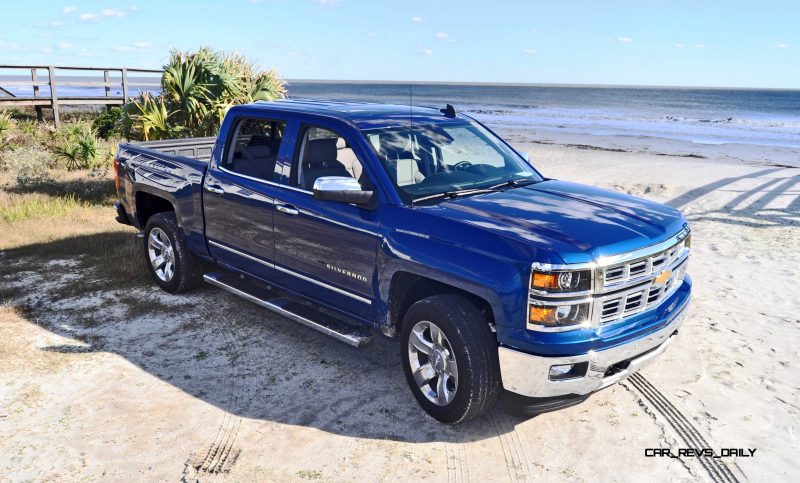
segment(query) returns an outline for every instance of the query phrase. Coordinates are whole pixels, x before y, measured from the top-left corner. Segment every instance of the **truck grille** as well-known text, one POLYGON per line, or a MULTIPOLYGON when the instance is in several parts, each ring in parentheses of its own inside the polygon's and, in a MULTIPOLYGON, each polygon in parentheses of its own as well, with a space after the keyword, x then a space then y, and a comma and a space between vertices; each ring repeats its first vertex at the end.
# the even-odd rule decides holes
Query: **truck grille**
POLYGON ((673 269, 670 277, 661 285, 657 285, 654 279, 630 289, 599 297, 596 317, 602 325, 639 313, 656 306, 676 289, 684 277, 686 266, 686 260, 673 269))
POLYGON ((644 258, 606 267, 603 272, 602 280, 604 290, 612 289, 617 286, 622 286, 634 283, 639 280, 644 280, 654 275, 659 273, 683 255, 686 242, 685 240, 667 249, 644 258))

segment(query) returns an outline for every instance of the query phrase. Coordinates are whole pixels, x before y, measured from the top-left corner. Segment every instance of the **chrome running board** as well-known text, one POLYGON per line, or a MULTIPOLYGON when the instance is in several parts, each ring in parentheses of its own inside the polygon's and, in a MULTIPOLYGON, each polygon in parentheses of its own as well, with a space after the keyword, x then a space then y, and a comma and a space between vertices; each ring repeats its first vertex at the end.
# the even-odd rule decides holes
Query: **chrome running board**
POLYGON ((347 344, 359 348, 365 346, 373 340, 374 334, 367 329, 355 326, 337 318, 333 317, 313 308, 276 295, 269 290, 243 280, 235 275, 217 272, 203 274, 204 281, 272 311, 347 344))

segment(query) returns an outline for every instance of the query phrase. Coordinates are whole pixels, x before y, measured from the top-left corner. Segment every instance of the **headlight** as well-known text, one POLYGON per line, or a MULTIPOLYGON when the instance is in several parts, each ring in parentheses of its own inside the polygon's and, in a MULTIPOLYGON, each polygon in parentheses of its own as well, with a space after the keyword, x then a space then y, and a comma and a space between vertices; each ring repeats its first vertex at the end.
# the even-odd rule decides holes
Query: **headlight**
POLYGON ((579 326, 588 323, 589 319, 589 302, 582 303, 565 303, 561 304, 555 303, 551 305, 537 305, 531 304, 529 307, 529 324, 542 327, 554 329, 579 326))
POLYGON ((547 271, 533 270, 531 274, 530 288, 543 293, 583 292, 592 290, 592 282, 593 270, 561 271, 547 271))

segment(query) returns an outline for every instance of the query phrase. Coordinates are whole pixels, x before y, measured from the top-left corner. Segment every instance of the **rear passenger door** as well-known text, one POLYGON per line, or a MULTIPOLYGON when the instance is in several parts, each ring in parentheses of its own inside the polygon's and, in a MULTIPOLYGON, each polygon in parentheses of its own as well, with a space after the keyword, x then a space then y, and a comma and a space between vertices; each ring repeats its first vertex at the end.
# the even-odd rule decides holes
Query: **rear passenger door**
POLYGON ((372 314, 372 303, 376 288, 375 263, 382 204, 371 210, 350 204, 314 199, 312 190, 315 180, 324 176, 348 176, 359 180, 365 189, 373 189, 371 179, 361 160, 365 155, 365 142, 358 146, 352 144, 358 134, 321 122, 301 124, 291 162, 285 168, 282 187, 275 193, 276 212, 274 216, 275 238, 275 267, 284 286, 334 307, 370 319, 372 314))
POLYGON ((235 121, 221 158, 211 161, 204 185, 204 207, 206 234, 211 255, 219 262, 267 279, 274 255, 273 221, 274 207, 274 196, 277 185, 279 160, 288 143, 283 143, 288 121, 277 118, 244 117, 235 121))

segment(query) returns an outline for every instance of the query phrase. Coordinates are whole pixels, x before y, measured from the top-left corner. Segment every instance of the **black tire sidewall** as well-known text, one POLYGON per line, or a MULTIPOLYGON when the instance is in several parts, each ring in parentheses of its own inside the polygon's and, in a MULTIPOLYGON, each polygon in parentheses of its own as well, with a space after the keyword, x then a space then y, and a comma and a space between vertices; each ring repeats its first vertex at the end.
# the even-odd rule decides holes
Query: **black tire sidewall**
POLYGON ((401 356, 405 375, 414 396, 426 412, 441 422, 456 424, 478 416, 493 407, 499 394, 499 369, 497 361, 496 341, 488 327, 488 323, 473 304, 462 297, 454 295, 440 295, 427 298, 417 302, 406 312, 401 330, 401 356), (443 407, 428 400, 414 381, 409 359, 408 346, 411 330, 416 323, 425 320, 432 322, 443 331, 453 349, 459 373, 457 390, 453 401, 443 407))
POLYGON ((176 218, 173 212, 155 214, 148 219, 144 233, 144 254, 148 269, 155 282, 164 290, 171 293, 177 293, 188 289, 195 285, 197 262, 187 249, 182 233, 177 224, 176 218), (172 245, 175 258, 175 273, 169 281, 162 281, 156 274, 149 259, 148 244, 150 233, 156 227, 161 229, 168 237, 172 245))

